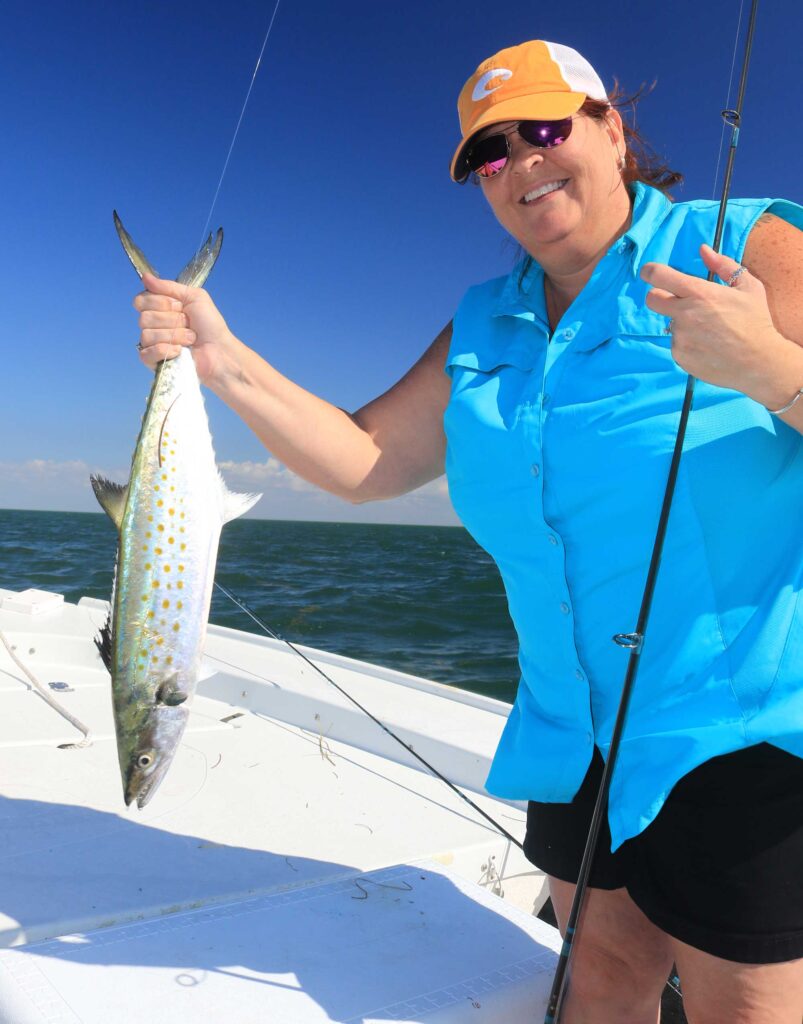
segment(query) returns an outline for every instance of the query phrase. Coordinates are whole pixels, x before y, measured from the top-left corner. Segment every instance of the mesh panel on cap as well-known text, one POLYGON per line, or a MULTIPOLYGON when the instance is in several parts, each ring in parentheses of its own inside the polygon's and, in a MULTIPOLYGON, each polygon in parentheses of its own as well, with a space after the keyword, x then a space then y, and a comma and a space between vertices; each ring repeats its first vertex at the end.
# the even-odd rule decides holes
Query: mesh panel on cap
POLYGON ((608 98, 603 83, 589 62, 578 52, 570 47, 560 44, 544 41, 551 55, 558 65, 566 81, 573 90, 584 93, 591 98, 607 102, 608 98))

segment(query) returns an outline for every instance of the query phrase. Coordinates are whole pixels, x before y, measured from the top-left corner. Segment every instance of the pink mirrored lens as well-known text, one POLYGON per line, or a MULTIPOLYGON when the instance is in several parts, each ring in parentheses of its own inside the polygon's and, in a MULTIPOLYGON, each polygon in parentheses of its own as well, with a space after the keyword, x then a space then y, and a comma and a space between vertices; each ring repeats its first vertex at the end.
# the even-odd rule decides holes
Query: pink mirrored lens
POLYGON ((476 169, 475 173, 482 177, 488 178, 493 176, 501 171, 507 163, 507 155, 496 160, 486 162, 476 169))

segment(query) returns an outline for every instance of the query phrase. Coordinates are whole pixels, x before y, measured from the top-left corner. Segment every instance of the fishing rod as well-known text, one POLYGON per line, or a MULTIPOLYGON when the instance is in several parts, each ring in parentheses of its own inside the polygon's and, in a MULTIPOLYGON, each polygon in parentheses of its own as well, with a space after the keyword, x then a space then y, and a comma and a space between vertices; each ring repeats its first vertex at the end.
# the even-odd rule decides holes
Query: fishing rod
POLYGON ((522 851, 524 845, 481 808, 446 777, 379 719, 375 716, 336 682, 302 651, 290 641, 274 632, 248 605, 216 580, 214 586, 250 617, 269 636, 285 644, 337 690, 341 694, 376 724, 390 737, 402 746, 410 755, 424 766, 433 776, 441 781, 496 829, 502 836, 522 851))
MULTIPOLYGON (((575 891, 543 1024, 559 1024, 561 1011, 568 986, 568 970, 575 945, 576 935, 587 892, 590 873, 598 846, 601 825, 607 812, 610 787, 640 662, 675 488, 688 420, 694 396, 695 378, 689 374, 665 491, 635 632, 615 634, 613 641, 622 648, 630 651, 627 669, 609 748, 587 838, 575 891)), ((756 20, 758 0, 752 0, 737 100, 735 108, 722 111, 723 123, 731 128, 731 136, 713 244, 712 248, 719 254, 736 151, 739 139, 747 77, 756 20)), ((706 280, 713 282, 716 273, 709 271, 706 280)))

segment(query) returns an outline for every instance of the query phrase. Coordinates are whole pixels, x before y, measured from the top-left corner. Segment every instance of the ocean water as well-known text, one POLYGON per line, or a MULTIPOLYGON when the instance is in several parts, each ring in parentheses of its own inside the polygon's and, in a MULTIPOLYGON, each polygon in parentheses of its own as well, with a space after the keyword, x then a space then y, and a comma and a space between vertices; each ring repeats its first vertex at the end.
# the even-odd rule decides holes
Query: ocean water
MULTIPOLYGON (((275 631, 289 640, 384 665, 511 702, 518 677, 515 635, 508 616, 506 599, 495 565, 462 528, 306 522, 245 519, 228 524, 223 531, 215 578, 242 599, 275 631)), ((59 592, 72 602, 85 595, 103 599, 110 597, 117 535, 105 514, 0 510, 0 587, 16 590, 31 587, 59 592)), ((245 614, 218 591, 214 592, 210 621, 248 631, 258 629, 245 614)))

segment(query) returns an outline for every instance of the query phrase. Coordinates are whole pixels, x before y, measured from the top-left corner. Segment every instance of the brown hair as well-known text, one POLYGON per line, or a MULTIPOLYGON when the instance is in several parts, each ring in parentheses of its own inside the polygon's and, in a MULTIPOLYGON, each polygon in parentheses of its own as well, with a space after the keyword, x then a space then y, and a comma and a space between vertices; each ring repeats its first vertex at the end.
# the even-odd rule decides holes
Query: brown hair
POLYGON ((636 126, 635 108, 640 99, 654 88, 655 82, 650 86, 643 85, 632 95, 626 94, 615 78, 614 85, 609 95, 609 103, 587 98, 580 109, 581 113, 598 122, 603 122, 611 106, 622 114, 629 107, 630 124, 627 116, 623 116, 623 127, 626 146, 625 161, 622 178, 627 187, 638 180, 661 191, 671 199, 670 190, 683 182, 683 174, 670 168, 657 154, 641 135, 636 126))

